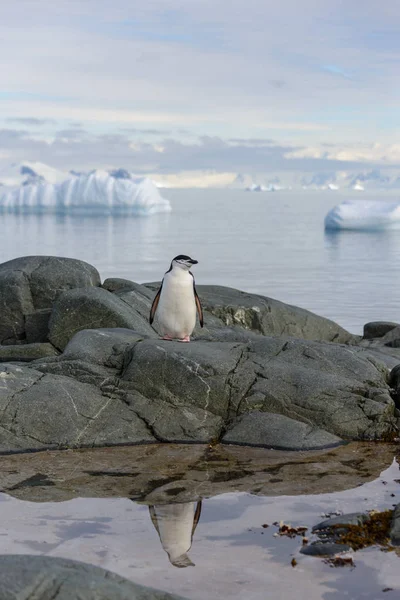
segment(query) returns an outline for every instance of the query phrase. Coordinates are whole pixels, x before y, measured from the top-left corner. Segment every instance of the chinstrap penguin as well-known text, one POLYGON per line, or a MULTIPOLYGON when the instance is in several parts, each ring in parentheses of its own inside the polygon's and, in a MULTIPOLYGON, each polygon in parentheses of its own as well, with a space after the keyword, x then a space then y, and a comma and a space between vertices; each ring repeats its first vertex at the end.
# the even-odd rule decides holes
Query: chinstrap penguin
POLYGON ((200 326, 203 327, 203 314, 201 304, 196 290, 194 278, 189 269, 199 262, 185 255, 178 255, 172 261, 169 269, 165 274, 160 287, 153 301, 150 312, 150 324, 152 324, 156 314, 158 324, 162 339, 171 340, 176 339, 183 342, 189 342, 196 323, 196 309, 199 317, 200 326))

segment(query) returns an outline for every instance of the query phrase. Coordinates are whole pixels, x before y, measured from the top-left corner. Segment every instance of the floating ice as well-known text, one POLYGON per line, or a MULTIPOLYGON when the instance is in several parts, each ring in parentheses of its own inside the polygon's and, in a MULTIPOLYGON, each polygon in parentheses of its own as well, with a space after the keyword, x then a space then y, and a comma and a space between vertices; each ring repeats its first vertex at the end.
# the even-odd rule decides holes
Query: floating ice
POLYGON ((361 201, 354 200, 345 201, 331 209, 325 218, 325 229, 332 230, 364 230, 368 231, 375 230, 387 230, 400 229, 400 202, 371 201, 367 200, 361 201))
POLYGON ((49 183, 42 180, 37 181, 13 188, 0 188, 0 212, 25 213, 73 213, 113 215, 150 215, 160 212, 167 212, 171 210, 170 202, 161 196, 155 184, 148 178, 135 177, 121 170, 110 173, 98 170, 90 173, 72 177, 60 183, 49 183))

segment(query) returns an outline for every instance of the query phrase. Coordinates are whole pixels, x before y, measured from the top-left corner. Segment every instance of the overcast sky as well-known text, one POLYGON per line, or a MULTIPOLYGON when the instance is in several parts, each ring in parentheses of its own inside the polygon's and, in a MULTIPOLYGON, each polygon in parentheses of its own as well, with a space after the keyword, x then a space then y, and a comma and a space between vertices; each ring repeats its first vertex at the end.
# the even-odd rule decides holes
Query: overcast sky
POLYGON ((400 2, 396 0, 156 0, 16 0, 3 4, 1 18, 0 164, 23 160, 39 160, 61 168, 125 167, 138 172, 178 172, 182 170, 253 171, 337 169, 362 165, 400 166, 400 2))

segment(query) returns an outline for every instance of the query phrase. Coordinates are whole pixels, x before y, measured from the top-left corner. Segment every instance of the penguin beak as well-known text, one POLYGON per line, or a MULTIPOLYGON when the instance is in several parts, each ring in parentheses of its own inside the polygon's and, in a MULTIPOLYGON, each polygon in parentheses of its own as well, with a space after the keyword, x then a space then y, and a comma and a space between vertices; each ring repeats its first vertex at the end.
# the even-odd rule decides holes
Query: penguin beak
POLYGON ((198 261, 194 259, 190 259, 190 263, 193 264, 191 265, 198 264, 198 261))

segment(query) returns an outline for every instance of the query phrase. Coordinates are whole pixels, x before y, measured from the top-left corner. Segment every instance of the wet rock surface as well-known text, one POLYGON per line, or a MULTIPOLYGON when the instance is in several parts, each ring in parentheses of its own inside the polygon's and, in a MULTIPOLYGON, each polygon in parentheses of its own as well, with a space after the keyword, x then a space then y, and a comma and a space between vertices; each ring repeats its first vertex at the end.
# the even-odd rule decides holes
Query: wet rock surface
POLYGON ((51 257, 26 257, 0 265, 0 322, 5 327, 0 352, 0 452, 51 448, 78 447, 157 442, 222 442, 298 450, 326 448, 350 440, 389 440, 397 436, 400 419, 400 395, 395 372, 389 376, 389 369, 400 363, 400 349, 394 345, 396 327, 390 329, 391 324, 369 324, 367 337, 373 334, 381 337, 361 340, 330 321, 301 309, 268 298, 218 286, 197 286, 205 311, 205 328, 194 332, 194 341, 190 344, 161 341, 147 319, 157 284, 142 285, 128 280, 107 279, 101 288, 97 270, 81 261, 51 257))
POLYGON ((387 551, 400 544, 400 503, 393 508, 382 511, 372 510, 368 512, 343 514, 326 520, 314 526, 311 532, 318 536, 317 540, 299 550, 303 554, 314 556, 334 556, 344 552, 355 551, 372 546, 377 546, 387 551))
POLYGON ((70 500, 75 497, 118 497, 129 498, 148 505, 191 502, 229 492, 245 492, 262 496, 296 495, 329 493, 355 487, 374 479, 391 464, 397 446, 390 444, 353 443, 327 451, 302 452, 296 453, 235 446, 225 446, 158 444, 124 447, 40 452, 2 456, 2 468, 0 472, 0 491, 23 500, 43 502, 70 500))
POLYGON ((26 555, 0 556, 0 600, 40 600, 44 599, 63 600, 185 600, 180 596, 136 584, 116 574, 101 568, 80 562, 57 557, 26 555))

